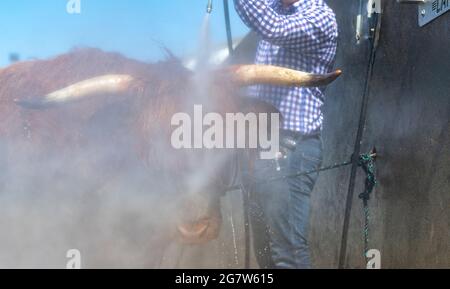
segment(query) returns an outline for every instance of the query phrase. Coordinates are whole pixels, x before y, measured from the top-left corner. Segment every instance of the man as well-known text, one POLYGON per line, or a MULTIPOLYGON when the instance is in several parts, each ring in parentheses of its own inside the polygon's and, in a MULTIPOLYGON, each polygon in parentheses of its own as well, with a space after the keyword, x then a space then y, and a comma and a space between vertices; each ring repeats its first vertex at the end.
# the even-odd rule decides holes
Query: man
MULTIPOLYGON (((251 95, 274 105, 281 113, 283 117, 281 136, 282 142, 290 145, 285 146, 283 158, 271 160, 257 160, 253 172, 256 183, 250 190, 250 213, 255 251, 259 265, 263 268, 311 268, 311 261, 308 243, 308 238, 310 211, 310 196, 318 176, 317 174, 271 182, 257 182, 295 172, 312 170, 320 167, 322 160, 322 149, 321 132, 323 119, 322 108, 324 101, 324 88, 282 87, 263 85, 250 88, 251 95)), ((257 51, 256 64, 276 65, 313 73, 331 73, 335 58, 338 32, 334 12, 321 0, 234 0, 236 9, 243 21, 262 38, 257 51)))

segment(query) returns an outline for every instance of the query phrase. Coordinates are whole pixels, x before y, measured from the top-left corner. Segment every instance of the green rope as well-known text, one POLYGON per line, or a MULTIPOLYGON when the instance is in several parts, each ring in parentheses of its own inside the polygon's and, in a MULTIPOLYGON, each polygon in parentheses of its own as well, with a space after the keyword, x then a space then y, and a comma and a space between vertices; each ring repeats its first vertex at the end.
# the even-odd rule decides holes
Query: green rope
MULTIPOLYGON (((366 186, 366 192, 360 195, 368 196, 369 198, 371 192, 376 184, 374 164, 376 156, 376 152, 373 151, 367 154, 360 155, 358 165, 363 168, 367 175, 366 186)), ((260 181, 251 181, 249 182, 255 184, 257 183, 264 184, 276 181, 298 177, 304 176, 331 170, 351 165, 354 162, 349 161, 347 162, 339 163, 329 166, 311 170, 307 171, 301 171, 286 175, 270 178, 260 181)), ((227 187, 223 190, 225 193, 241 189, 241 183, 236 185, 231 185, 227 187)))
MULTIPOLYGON (((359 155, 358 166, 362 168, 366 174, 365 191, 359 195, 359 198, 363 200, 365 224, 364 225, 364 255, 367 261, 367 253, 369 250, 369 233, 370 213, 368 201, 370 200, 370 196, 377 183, 377 180, 375 174, 375 160, 377 156, 376 150, 374 149, 370 153, 359 155)), ((302 171, 287 175, 267 179, 259 182, 248 180, 247 181, 246 185, 253 185, 257 183, 263 184, 286 179, 303 176, 344 167, 352 164, 352 161, 332 165, 327 167, 322 167, 318 169, 306 171, 302 171)), ((228 192, 238 190, 242 190, 245 186, 242 184, 234 185, 228 187, 223 191, 228 192)))
POLYGON ((364 218, 365 218, 364 222, 364 255, 367 262, 367 253, 369 250, 369 233, 370 215, 369 204, 370 196, 377 183, 375 172, 375 162, 376 152, 371 154, 364 154, 360 156, 359 162, 359 166, 361 166, 367 175, 365 183, 365 191, 359 195, 359 198, 363 200, 364 218))

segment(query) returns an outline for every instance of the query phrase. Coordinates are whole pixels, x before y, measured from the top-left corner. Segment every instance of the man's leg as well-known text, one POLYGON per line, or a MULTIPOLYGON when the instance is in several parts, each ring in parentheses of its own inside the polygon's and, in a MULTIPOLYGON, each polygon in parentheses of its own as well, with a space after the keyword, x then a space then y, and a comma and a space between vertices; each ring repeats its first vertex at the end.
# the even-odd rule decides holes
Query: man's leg
MULTIPOLYGON (((309 240, 310 209, 311 195, 318 177, 318 173, 308 175, 289 179, 290 194, 289 221, 291 229, 291 240, 293 248, 292 252, 294 268, 311 268, 312 264, 310 255, 309 240)), ((298 143, 297 149, 289 160, 289 167, 292 172, 307 171, 318 169, 322 163, 322 139, 318 136, 298 143)))
POLYGON ((261 205, 261 200, 258 193, 252 192, 251 193, 249 205, 249 214, 252 234, 253 238, 252 238, 254 253, 260 269, 270 269, 275 267, 272 258, 270 247, 270 243, 269 228, 268 228, 263 209, 261 205))
POLYGON ((253 175, 256 184, 251 185, 248 189, 250 193, 249 208, 250 221, 252 234, 254 254, 261 269, 270 269, 276 267, 273 261, 271 249, 271 243, 270 228, 268 224, 267 203, 270 203, 270 198, 275 194, 273 193, 280 190, 278 182, 264 183, 269 178, 274 177, 277 173, 275 164, 273 160, 257 160, 254 165, 251 175, 253 175))
MULTIPOLYGON (((272 258, 276 268, 310 268, 311 264, 308 240, 310 209, 310 197, 318 176, 317 172, 311 175, 255 185, 255 195, 259 198, 265 221, 269 229, 270 247, 272 258)), ((269 178, 300 171, 306 171, 320 168, 322 157, 322 145, 320 137, 312 137, 298 142, 296 150, 287 154, 287 158, 280 161, 281 171, 277 171, 275 161, 260 161, 259 165, 255 166, 255 176, 258 181, 263 181, 269 178)), ((253 238, 262 238, 261 234, 253 238)))

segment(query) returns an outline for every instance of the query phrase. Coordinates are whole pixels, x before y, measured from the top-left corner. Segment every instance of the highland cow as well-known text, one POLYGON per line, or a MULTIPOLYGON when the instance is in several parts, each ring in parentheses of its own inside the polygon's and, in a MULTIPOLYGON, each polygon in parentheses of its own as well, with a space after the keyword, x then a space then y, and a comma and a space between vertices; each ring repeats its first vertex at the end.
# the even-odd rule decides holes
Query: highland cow
MULTIPOLYGON (((218 237, 221 220, 220 211, 220 197, 230 184, 233 164, 240 151, 234 150, 205 149, 178 150, 171 147, 170 138, 172 130, 171 117, 178 112, 191 113, 195 104, 201 104, 205 110, 219 113, 276 112, 274 108, 267 104, 247 99, 241 95, 241 87, 256 84, 320 86, 328 84, 339 76, 339 71, 326 75, 314 75, 277 67, 248 65, 222 68, 213 71, 202 85, 202 94, 198 91, 196 75, 183 67, 177 59, 171 58, 163 62, 151 64, 135 61, 114 53, 108 53, 94 49, 82 49, 48 60, 17 63, 0 71, 0 143, 2 150, 0 160, 4 173, 0 182, 7 183, 12 173, 9 169, 13 163, 21 162, 35 166, 35 170, 24 174, 23 178, 43 176, 48 172, 39 171, 39 163, 51 159, 60 160, 63 165, 58 166, 58 172, 68 178, 79 178, 90 183, 91 190, 101 187, 111 179, 123 176, 147 179, 149 185, 148 190, 176 201, 175 212, 177 217, 173 223, 167 225, 169 235, 187 243, 202 243, 218 237), (82 161, 84 166, 96 168, 84 171, 79 169, 80 162, 70 158, 78 152, 88 152, 82 161), (86 174, 82 178, 74 174, 86 174)), ((45 177, 39 181, 46 182, 45 177)))

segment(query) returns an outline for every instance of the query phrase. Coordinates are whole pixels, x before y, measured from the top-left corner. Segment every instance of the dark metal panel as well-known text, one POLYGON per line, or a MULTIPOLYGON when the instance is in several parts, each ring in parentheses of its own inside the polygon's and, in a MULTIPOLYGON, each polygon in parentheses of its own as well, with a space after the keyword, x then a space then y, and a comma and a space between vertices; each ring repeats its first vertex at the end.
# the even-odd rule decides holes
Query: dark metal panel
MULTIPOLYGON (((449 137, 450 95, 450 38, 449 15, 445 15, 423 28, 419 28, 417 22, 417 7, 413 5, 401 5, 393 1, 384 1, 384 11, 380 46, 377 55, 371 89, 367 123, 363 141, 363 150, 368 150, 375 145, 380 153, 378 164, 379 185, 371 202, 372 217, 371 224, 371 247, 381 250, 383 267, 387 268, 436 267, 450 267, 449 205, 450 179, 449 137)), ((341 37, 337 65, 345 71, 344 77, 328 90, 326 109, 326 119, 324 135, 328 161, 347 156, 351 153, 359 110, 358 99, 362 96, 361 86, 365 75, 360 69, 368 63, 361 54, 353 52, 356 48, 353 40, 356 9, 346 1, 329 1, 339 20, 341 37)), ((343 211, 342 202, 346 192, 348 179, 345 169, 340 172, 330 172, 322 175, 316 190, 312 221, 313 235, 311 240, 317 267, 336 267, 338 245, 340 238, 343 211)), ((363 226, 363 213, 357 195, 363 190, 362 181, 364 176, 360 173, 356 189, 349 235, 347 267, 364 267, 362 230, 363 226)))
MULTIPOLYGON (((385 1, 382 35, 374 72, 364 144, 367 148, 374 145, 379 149, 380 155, 378 169, 379 183, 372 209, 377 213, 373 220, 374 232, 373 246, 380 246, 383 256, 384 267, 409 268, 450 267, 450 156, 449 135, 450 127, 450 17, 448 13, 421 29, 417 24, 417 6, 400 5, 393 1, 385 1)), ((356 262, 355 257, 351 255, 351 261, 356 262)))
MULTIPOLYGON (((345 71, 342 77, 327 89, 324 111, 325 119, 323 135, 324 141, 324 164, 345 161, 349 160, 352 154, 355 141, 364 86, 364 78, 366 74, 368 59, 368 45, 365 41, 360 44, 356 44, 356 18, 359 12, 359 1, 338 0, 336 1, 328 1, 331 8, 335 11, 339 27, 339 41, 336 67, 345 71)), ((312 204, 311 235, 311 247, 315 266, 319 268, 337 268, 344 215, 346 197, 350 174, 349 167, 326 172, 321 174, 313 194, 312 204)), ((360 231, 355 232, 353 226, 350 226, 350 235, 360 237, 360 231)), ((348 248, 349 252, 356 249, 348 248)))

